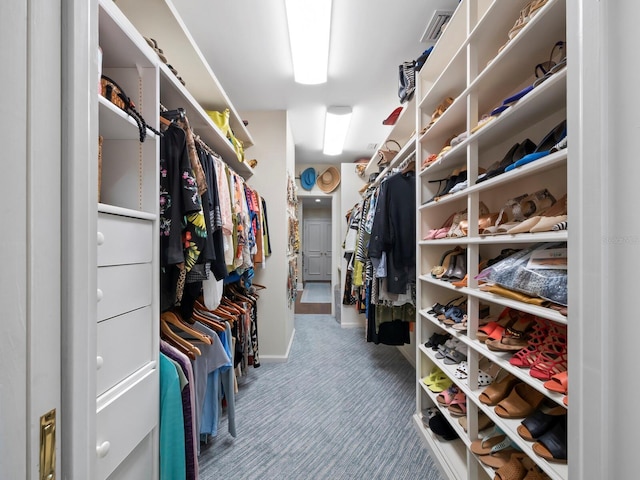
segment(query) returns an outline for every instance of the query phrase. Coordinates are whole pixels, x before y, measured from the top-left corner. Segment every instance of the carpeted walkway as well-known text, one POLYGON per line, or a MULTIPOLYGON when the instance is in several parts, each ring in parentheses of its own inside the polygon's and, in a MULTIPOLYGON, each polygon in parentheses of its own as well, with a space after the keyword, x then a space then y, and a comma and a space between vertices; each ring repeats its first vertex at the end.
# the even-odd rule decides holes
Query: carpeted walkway
POLYGON ((200 460, 200 479, 205 480, 339 480, 343 479, 372 480, 412 480, 419 479, 438 480, 442 478, 413 426, 411 417, 415 409, 415 371, 395 347, 365 343, 363 329, 342 329, 330 315, 297 315, 295 337, 289 361, 283 364, 264 364, 239 380, 239 392, 236 398, 237 439, 228 435, 226 419, 222 420, 217 437, 202 449, 200 460))

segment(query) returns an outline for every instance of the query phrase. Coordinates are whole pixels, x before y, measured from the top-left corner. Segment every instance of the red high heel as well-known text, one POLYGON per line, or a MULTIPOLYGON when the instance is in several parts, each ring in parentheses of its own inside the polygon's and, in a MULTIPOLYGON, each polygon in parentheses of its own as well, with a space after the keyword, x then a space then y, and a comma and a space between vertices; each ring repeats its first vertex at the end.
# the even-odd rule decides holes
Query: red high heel
POLYGON ((554 375, 567 370, 567 345, 566 328, 557 327, 556 331, 551 333, 546 341, 543 345, 537 358, 530 370, 530 375, 535 378, 542 380, 547 381, 554 375))

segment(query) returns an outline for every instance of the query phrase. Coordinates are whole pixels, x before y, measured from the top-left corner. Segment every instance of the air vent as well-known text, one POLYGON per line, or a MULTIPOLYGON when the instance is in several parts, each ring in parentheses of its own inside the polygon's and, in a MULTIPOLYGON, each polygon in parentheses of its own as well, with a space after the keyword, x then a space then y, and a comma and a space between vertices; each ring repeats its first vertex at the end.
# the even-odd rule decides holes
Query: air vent
POLYGON ((429 44, 435 44, 443 30, 443 26, 448 22, 454 11, 436 10, 432 16, 430 21, 423 34, 420 41, 429 44))

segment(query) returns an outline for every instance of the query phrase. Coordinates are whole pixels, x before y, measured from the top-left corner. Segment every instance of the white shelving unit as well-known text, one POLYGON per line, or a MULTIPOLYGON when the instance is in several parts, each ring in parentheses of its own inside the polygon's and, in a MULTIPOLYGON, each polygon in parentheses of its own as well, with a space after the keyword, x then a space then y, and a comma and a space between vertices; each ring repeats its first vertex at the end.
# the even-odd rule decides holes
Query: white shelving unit
MULTIPOLYGON (((246 161, 240 163, 231 144, 207 115, 206 110, 224 111, 227 107, 230 111, 230 125, 236 137, 242 141, 245 151, 254 144, 252 137, 188 30, 171 0, 118 0, 118 6, 141 34, 145 37, 155 39, 170 64, 176 69, 186 85, 182 85, 167 65, 158 60, 160 73, 160 101, 168 109, 185 108, 190 125, 206 144, 217 152, 229 166, 245 179, 249 178, 253 175, 253 171, 246 161)), ((145 43, 145 49, 148 55, 157 57, 153 49, 145 43)))
POLYGON ((513 39, 507 43, 509 31, 528 1, 493 0, 475 1, 462 0, 417 79, 417 132, 423 131, 416 140, 417 166, 431 154, 438 154, 449 138, 468 131, 465 139, 417 175, 417 242, 416 405, 415 424, 447 477, 458 479, 494 478, 494 470, 484 466, 468 448, 472 440, 478 437, 476 416, 483 411, 553 480, 569 479, 568 464, 548 462, 533 452, 532 443, 521 438, 516 430, 522 419, 503 419, 478 399, 484 387, 477 388, 477 374, 470 374, 469 380, 460 380, 453 375, 456 365, 446 365, 423 345, 433 333, 449 333, 466 345, 470 372, 477 372, 479 360, 486 358, 531 386, 559 405, 563 405, 563 395, 548 391, 541 381, 529 375, 529 370, 510 365, 510 353, 490 351, 477 337, 479 303, 488 304, 493 315, 507 307, 531 314, 557 325, 568 326, 567 317, 553 309, 522 302, 480 290, 476 277, 480 260, 494 258, 504 248, 522 248, 541 242, 568 242, 567 231, 487 236, 479 235, 477 221, 480 201, 492 212, 498 212, 508 199, 547 188, 558 199, 568 192, 568 150, 562 150, 481 183, 474 183, 481 170, 500 160, 513 144, 529 138, 536 144, 567 115, 566 70, 558 72, 477 131, 471 132, 481 119, 505 99, 533 83, 535 65, 547 60, 556 41, 566 39, 566 0, 549 0, 513 39), (440 367, 467 396, 468 433, 461 428, 456 418, 441 409, 459 436, 459 440, 444 442, 423 426, 421 415, 426 408, 438 406, 434 394, 421 382, 435 366, 440 367), (430 269, 439 263, 444 252, 458 245, 467 249, 468 286, 459 288, 430 276, 430 269), (444 325, 427 312, 437 302, 444 303, 458 296, 466 297, 469 317, 468 332, 461 332, 444 325), (423 241, 430 229, 440 228, 451 214, 467 208, 469 215, 469 236, 423 241), (439 181, 457 169, 467 167, 469 187, 436 201, 429 201, 438 193, 439 181), (448 96, 455 100, 426 132, 435 109, 448 96))
MULTIPOLYGON (((121 478, 133 471, 144 471, 149 479, 157 478, 159 377, 157 365, 159 346, 159 293, 158 289, 159 255, 158 210, 159 187, 158 168, 159 137, 148 131, 144 143, 140 142, 138 126, 129 115, 102 96, 97 96, 98 130, 103 139, 102 150, 100 202, 96 204, 97 225, 96 264, 97 287, 96 367, 96 450, 95 479, 121 478)), ((150 55, 144 41, 112 1, 102 0, 98 2, 98 41, 103 53, 102 72, 117 82, 132 99, 149 125, 158 124, 157 100, 159 92, 157 61, 150 55)))

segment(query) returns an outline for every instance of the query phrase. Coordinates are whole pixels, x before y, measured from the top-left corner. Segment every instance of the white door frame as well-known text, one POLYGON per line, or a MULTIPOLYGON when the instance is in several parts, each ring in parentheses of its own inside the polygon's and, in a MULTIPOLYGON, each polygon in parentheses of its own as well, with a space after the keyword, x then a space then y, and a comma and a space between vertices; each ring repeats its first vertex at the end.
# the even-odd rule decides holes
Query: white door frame
POLYGON ((0 220, 5 227, 0 257, 2 268, 0 303, 4 308, 0 330, 0 364, 4 366, 0 384, 0 478, 40 479, 40 417, 53 409, 56 413, 56 476, 60 479, 60 318, 60 277, 61 237, 60 232, 61 154, 61 103, 59 94, 61 82, 61 0, 23 0, 2 3, 0 18, 0 61, 3 66, 2 87, 0 91, 0 131, 2 135, 4 178, 0 191, 0 220))

